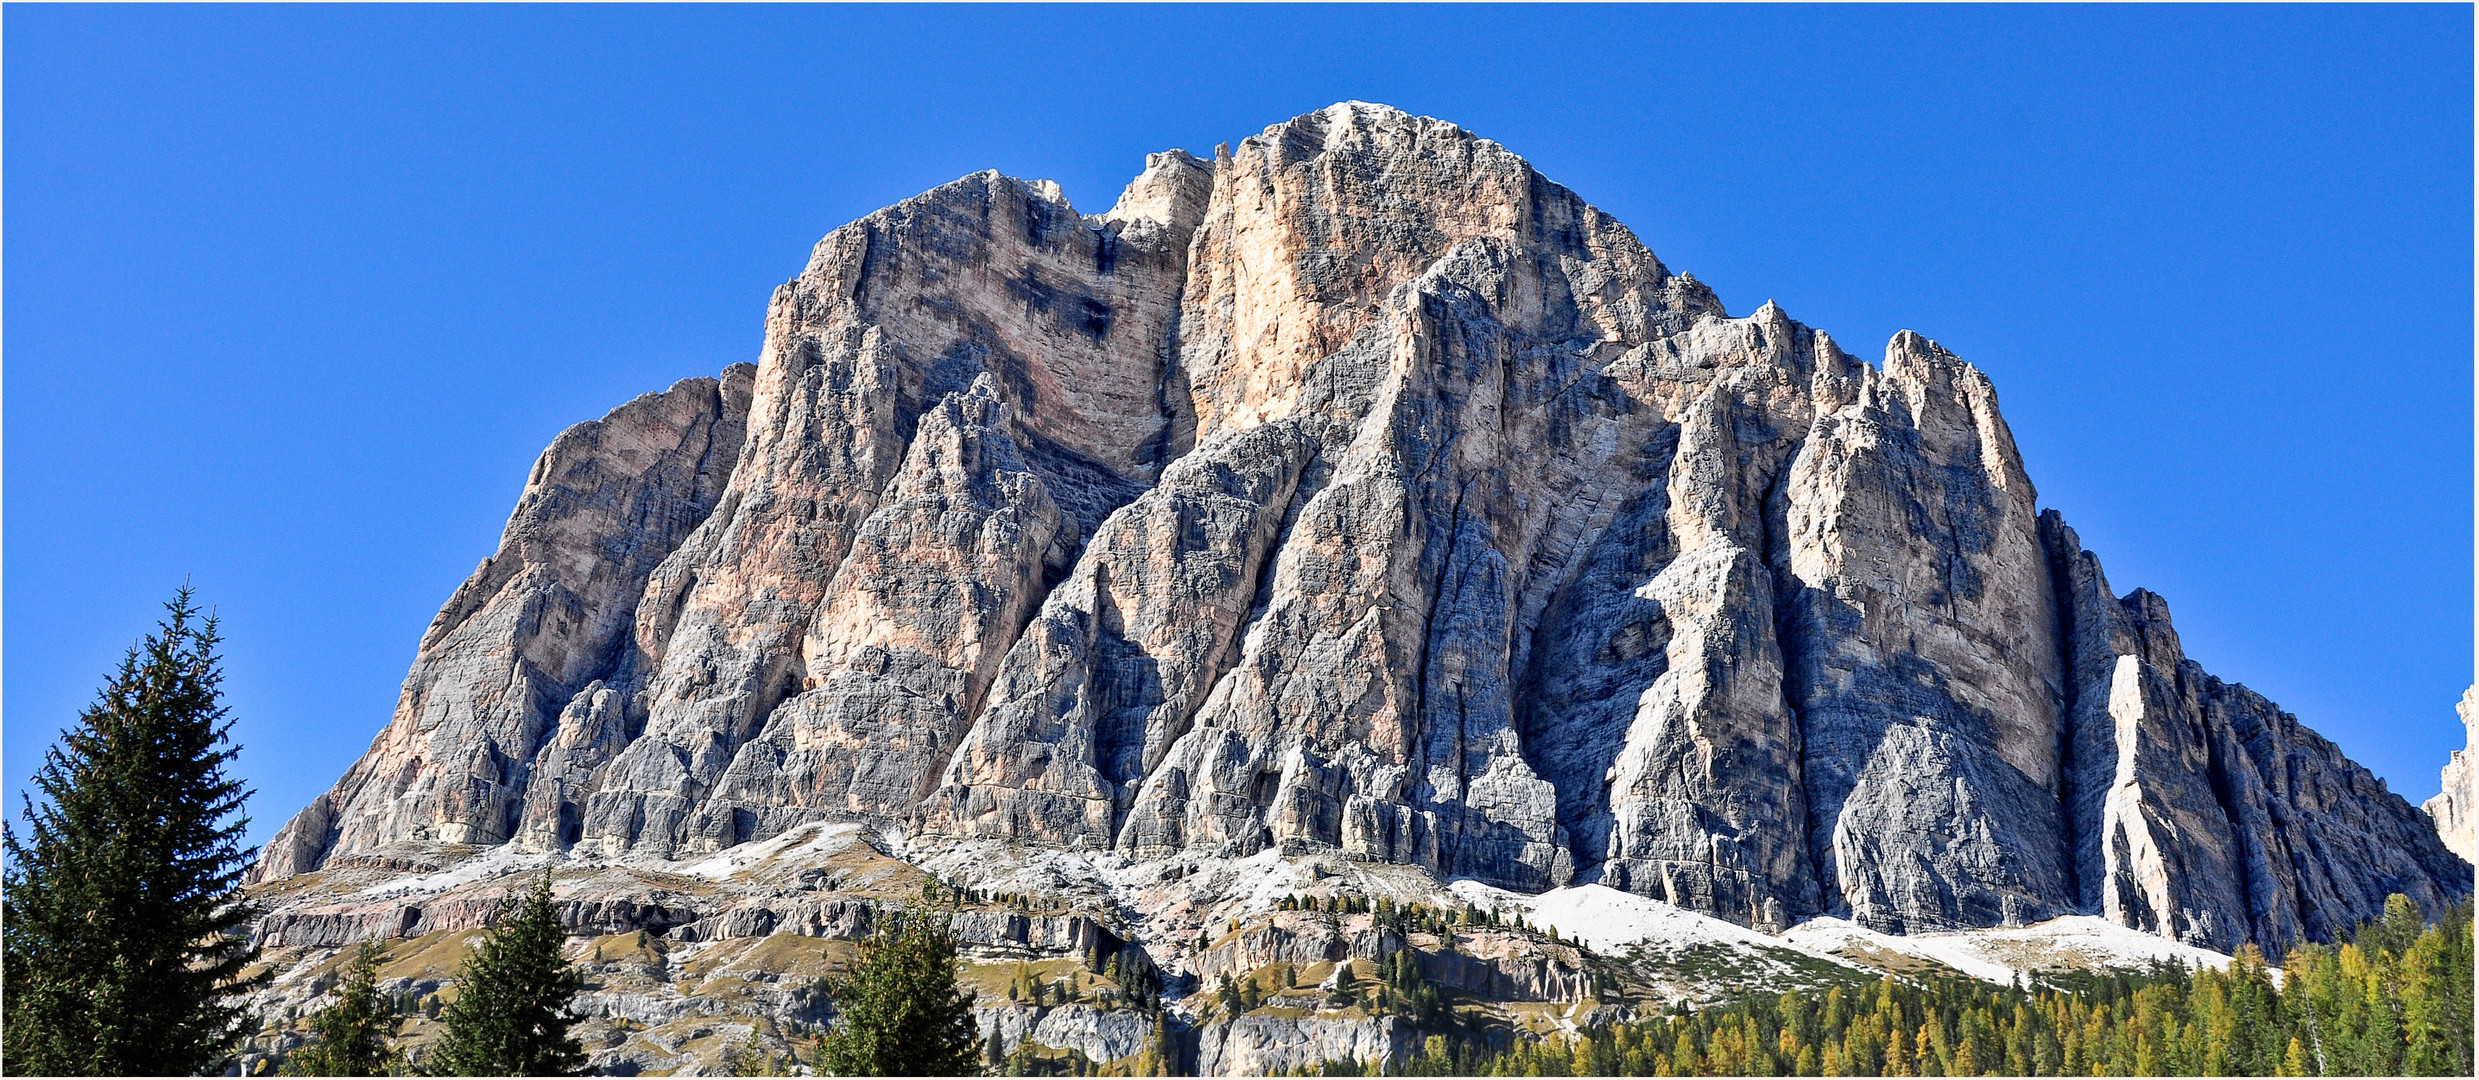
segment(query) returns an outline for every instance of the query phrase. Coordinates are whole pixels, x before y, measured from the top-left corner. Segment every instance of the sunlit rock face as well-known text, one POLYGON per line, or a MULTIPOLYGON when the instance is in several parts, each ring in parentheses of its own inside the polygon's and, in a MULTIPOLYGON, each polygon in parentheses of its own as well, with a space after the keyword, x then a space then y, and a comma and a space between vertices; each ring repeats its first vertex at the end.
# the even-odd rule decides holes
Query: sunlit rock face
POLYGON ((2479 685, 2465 692, 2457 706, 2457 714, 2465 729, 2466 747, 2452 753, 2441 774, 2442 791, 2423 805, 2447 847, 2468 862, 2479 862, 2479 770, 2471 744, 2479 741, 2479 685))
POLYGON ((2424 816, 2285 712, 2185 660, 2159 597, 2115 594, 2055 510, 2043 512, 1985 375, 1907 330, 1871 366, 1771 304, 1735 318, 1694 278, 1669 271, 1632 233, 1494 142, 1383 106, 1347 102, 1279 124, 1207 159, 1158 153, 1107 214, 1081 216, 1051 183, 973 175, 835 230, 770 301, 760 362, 641 399, 564 435, 543 458, 501 546, 426 635, 397 716, 363 760, 268 847, 265 876, 451 843, 674 859, 767 838, 814 820, 859 820, 913 845, 982 837, 1152 859, 1328 852, 1526 891, 1592 881, 1767 929, 1826 913, 1898 933, 2095 914, 2213 949, 2331 935, 2401 891, 2428 905, 2468 894, 2471 876, 2424 816))

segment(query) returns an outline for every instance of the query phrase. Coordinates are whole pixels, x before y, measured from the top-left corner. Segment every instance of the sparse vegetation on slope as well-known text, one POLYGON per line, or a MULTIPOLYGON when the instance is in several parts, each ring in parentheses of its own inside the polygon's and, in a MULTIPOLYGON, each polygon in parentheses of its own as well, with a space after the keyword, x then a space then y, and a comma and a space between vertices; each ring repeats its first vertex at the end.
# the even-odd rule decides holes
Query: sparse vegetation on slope
POLYGON ((337 1001, 311 1018, 312 1041, 286 1060, 282 1075, 352 1077, 391 1075, 404 1056, 396 1041, 405 1023, 403 1011, 379 989, 380 950, 365 940, 355 952, 337 1001))

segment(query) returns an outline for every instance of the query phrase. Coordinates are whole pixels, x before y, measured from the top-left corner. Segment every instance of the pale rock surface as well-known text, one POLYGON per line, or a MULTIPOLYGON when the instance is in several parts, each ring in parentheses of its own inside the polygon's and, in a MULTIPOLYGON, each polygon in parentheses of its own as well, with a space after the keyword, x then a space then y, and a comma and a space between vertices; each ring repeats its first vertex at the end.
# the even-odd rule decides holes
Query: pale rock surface
POLYGON ((1054 501, 1006 432, 1006 410, 986 373, 967 391, 951 394, 921 416, 905 462, 880 506, 864 521, 801 647, 804 689, 773 712, 761 736, 740 747, 715 796, 700 808, 696 833, 724 844, 776 834, 813 815, 906 818, 945 766, 965 718, 976 714, 1000 661, 1028 618, 1046 577, 1066 566, 1078 526, 1054 501))
POLYGON ((2380 913, 2386 896, 2401 892, 2431 912, 2471 894, 2470 867, 2448 851, 2427 818, 2333 745, 2252 691, 2212 677, 2183 655, 2164 600, 2142 589, 2115 599, 2094 557, 2053 509, 2040 519, 2066 633, 2068 723, 2063 804, 2083 911, 2220 952, 2250 940, 2271 950, 2302 939, 2330 940, 2380 913))
POLYGON ((1215 441, 1169 467, 1158 485, 1104 523, 1071 576, 1051 596, 1001 666, 996 687, 926 811, 929 829, 1095 848, 1112 847, 1143 779, 1157 769, 1231 659, 1285 511, 1316 445, 1292 425, 1269 425, 1215 441))
MULTIPOLYGON (((1828 916, 1876 934, 2012 926, 2083 913, 2210 950, 2333 936, 2401 891, 2431 907, 2469 894, 2471 874, 2418 811, 2271 703, 2188 662, 2158 596, 2115 593, 2054 510, 2043 515, 1988 378, 1909 331, 1872 368, 1770 303, 1740 318, 1619 225, 1497 144, 1440 121, 1350 101, 1273 126, 1213 158, 1157 153, 1107 214, 1080 217, 1052 184, 978 173, 835 230, 770 301, 760 364, 634 402, 546 453, 501 547, 427 634, 397 719, 339 786, 285 828, 260 867, 270 880, 325 867, 452 863, 469 844, 648 866, 731 854, 833 820, 923 864, 1008 859, 1102 899, 1280 859, 1377 867, 1529 893, 1591 884, 1769 932, 1828 916)), ((1022 927, 1022 951, 1109 938, 1178 966, 1208 907, 1181 904, 1022 927)), ((706 904, 675 932, 699 941, 785 928, 842 935, 863 918, 814 888, 706 904)), ((284 934, 382 929, 387 913, 344 906, 284 934)), ((1220 1033, 1216 1060, 1257 1063, 1254 1034, 1220 1033)), ((1385 943, 1337 939, 1314 948, 1384 954, 1385 943)), ((1511 968, 1488 977, 1564 992, 1511 968)), ((1390 1039, 1355 1030, 1328 1049, 1390 1039)))
POLYGON ((1340 1059, 1357 1062, 1396 1061, 1418 1050, 1419 1031, 1397 1018, 1298 1018, 1252 1015, 1204 1026, 1198 1033, 1197 1074, 1203 1076, 1269 1076, 1340 1059))
POLYGON ((1804 731, 1803 761, 1819 873, 1837 899, 1829 909, 1875 928, 1897 932, 2035 921, 2071 908, 2071 877, 2058 804, 2063 669, 2052 593, 2031 489, 1985 377, 1928 340, 1904 331, 1888 347, 1882 372, 1860 371, 1856 400, 1818 416, 1782 487, 1786 530, 1779 552, 1791 699, 1804 731))
MULTIPOLYGON (((1009 437, 1040 485, 1010 497, 1047 499, 1076 522, 1079 535, 1135 495, 1154 470, 1165 421, 1156 391, 1185 262, 1186 221, 1081 219, 1051 185, 1031 185, 988 172, 956 182, 841 228, 819 243, 804 274, 774 294, 744 460, 715 516, 653 576, 637 628, 640 736, 615 762, 585 810, 581 841, 604 851, 712 851, 743 839, 741 814, 700 813, 736 755, 784 700, 812 688, 808 659, 854 628, 826 609, 830 585, 901 473, 924 412, 985 376, 1012 407, 1009 437)), ((951 568, 967 576, 1049 557, 1049 525, 1026 522, 1033 554, 988 552, 989 565, 951 568)), ((1198 184, 1200 170, 1165 160, 1139 184, 1150 191, 1198 184)), ((1030 608, 1021 579, 957 581, 958 587, 1007 590, 998 608, 1030 608)), ((935 767, 953 739, 929 734, 905 763, 935 767)), ((900 791, 922 783, 896 766, 863 783, 900 791)), ((813 717, 792 722, 818 731, 839 721, 813 717)), ((1003 610, 989 633, 1012 635, 1003 610)), ((1161 198, 1173 210, 1194 199, 1161 198)))
POLYGON ((1134 1010, 1118 1009, 1107 1010, 1073 1003, 1053 1006, 989 1006, 975 1009, 984 1040, 995 1043, 1000 1054, 1011 1052, 1028 1039, 1050 1048, 1077 1050, 1096 1063, 1109 1062, 1143 1053, 1154 1032, 1153 1024, 1146 1016, 1134 1010))
POLYGON ((2472 745, 2479 742, 2479 685, 2465 691, 2457 706, 2457 713, 2465 729, 2467 747, 2453 752, 2441 773, 2442 791, 2422 805, 2448 848, 2467 862, 2479 863, 2479 766, 2475 766, 2472 745))
POLYGON ((1447 125, 1347 103, 1247 139, 1218 171, 1215 201, 1195 243, 1181 354, 1203 436, 1289 417, 1318 439, 1320 448, 1236 660, 1141 789, 1116 843, 1134 855, 1189 848, 1223 852, 1326 850, 1542 887, 1573 875, 1551 786, 1524 759, 1514 708, 1526 620, 1536 618, 1586 538, 1610 516, 1601 490, 1631 467, 1662 420, 1649 385, 1626 386, 1602 370, 1651 339, 1717 310, 1707 291, 1669 275, 1632 236, 1495 145, 1447 125))

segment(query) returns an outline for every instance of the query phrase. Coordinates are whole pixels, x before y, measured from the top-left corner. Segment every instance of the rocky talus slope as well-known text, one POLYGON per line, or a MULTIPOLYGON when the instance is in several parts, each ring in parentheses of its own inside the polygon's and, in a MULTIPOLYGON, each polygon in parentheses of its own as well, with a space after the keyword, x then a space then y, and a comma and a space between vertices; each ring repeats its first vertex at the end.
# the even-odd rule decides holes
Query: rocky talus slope
POLYGON ((2479 685, 2465 692, 2457 706, 2457 713, 2465 729, 2466 748, 2453 752, 2441 773, 2442 791, 2423 805, 2448 848, 2467 861, 2479 862, 2479 759, 2475 759, 2473 745, 2479 742, 2479 685))
MULTIPOLYGON (((2094 916, 2212 950, 2332 935, 2400 892, 2432 906, 2469 894, 2472 874, 2421 813, 2285 711, 2186 660, 2160 596, 2117 593, 2056 511, 2041 509, 1987 377, 1907 330, 1872 367, 1770 303, 1739 318, 1614 221, 1491 140, 1381 106, 1347 102, 1279 124, 1207 159, 1158 153, 1107 214, 1081 216, 1052 184, 975 174, 834 230, 770 300, 759 362, 681 383, 562 435, 536 467, 503 541, 426 633, 396 714, 360 763, 267 846, 260 880, 447 867, 487 852, 580 867, 658 867, 714 857, 826 823, 855 823, 889 856, 966 881, 1065 855, 1116 874, 1183 874, 1251 858, 1381 868, 1529 893, 1593 883, 1770 933, 1822 916, 1897 935, 2094 916)), ((1226 908, 1145 902, 1111 933, 1165 965, 1226 908)), ((731 905, 707 896, 665 927, 721 918, 731 905)), ((318 914, 304 898, 269 924, 318 914)))

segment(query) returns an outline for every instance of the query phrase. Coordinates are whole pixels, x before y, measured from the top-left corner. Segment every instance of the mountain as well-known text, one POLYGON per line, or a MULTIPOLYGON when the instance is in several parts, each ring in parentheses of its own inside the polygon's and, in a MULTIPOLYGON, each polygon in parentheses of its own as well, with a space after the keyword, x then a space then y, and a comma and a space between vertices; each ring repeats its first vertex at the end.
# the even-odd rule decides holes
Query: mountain
MULTIPOLYGON (((536 465, 502 540, 425 633, 394 717, 360 762, 268 844, 257 877, 281 903, 261 935, 310 947, 344 932, 445 933, 468 914, 369 899, 470 866, 558 865, 579 876, 578 933, 704 926, 691 940, 848 930, 808 888, 799 904, 677 870, 837 835, 840 855, 991 889, 1087 898, 1109 917, 1043 924, 1057 949, 1132 948, 1173 980, 1223 969, 1190 939, 1274 896, 1225 878, 1238 866, 1306 891, 1352 881, 1445 905, 1444 882, 1519 896, 1601 888, 1770 935, 1820 918, 1883 938, 2087 919, 2218 952, 2332 937, 2401 892, 2431 909, 2470 894, 2473 874, 2422 813, 2287 712, 2187 660, 2160 596, 2116 593, 2056 510, 2042 510, 1985 375, 1908 330, 1871 366, 1769 303, 1741 318, 1608 217, 1491 140, 1386 107, 1348 101, 1274 126, 1211 159, 1157 153, 1108 213, 1081 216, 1051 183, 974 174, 834 230, 770 300, 760 360, 648 395, 560 436, 536 465)), ((1491 969, 1529 994, 1566 977, 1491 969)))

